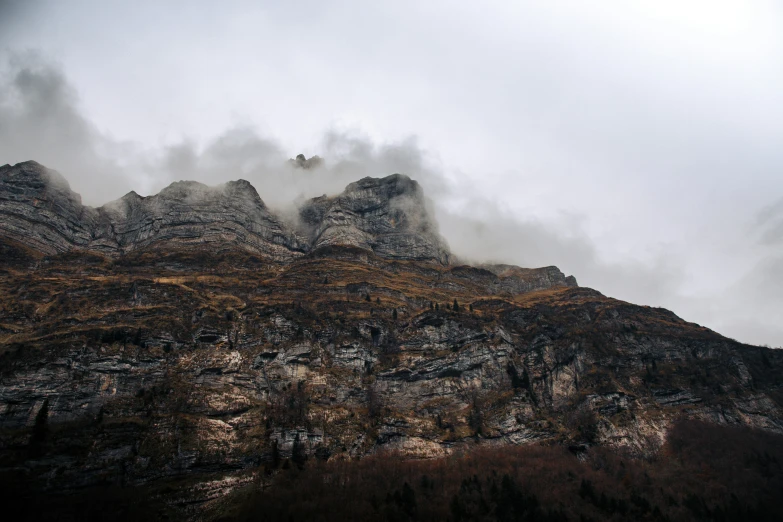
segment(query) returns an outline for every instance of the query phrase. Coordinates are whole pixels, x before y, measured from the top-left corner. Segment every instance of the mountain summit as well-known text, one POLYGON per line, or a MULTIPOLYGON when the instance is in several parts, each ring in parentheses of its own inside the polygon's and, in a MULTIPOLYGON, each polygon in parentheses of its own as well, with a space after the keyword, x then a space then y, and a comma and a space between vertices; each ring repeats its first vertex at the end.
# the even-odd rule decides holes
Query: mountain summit
MULTIPOLYGON (((492 447, 500 455, 515 446, 536 445, 562 449, 559 462, 574 466, 596 455, 578 474, 544 464, 564 498, 583 503, 590 517, 657 519, 656 509, 677 521, 686 505, 707 513, 699 484, 686 491, 667 490, 673 472, 654 484, 653 464, 612 464, 604 450, 650 462, 683 452, 677 428, 684 419, 755 434, 740 440, 783 433, 783 351, 744 345, 664 310, 622 302, 580 286, 555 267, 523 268, 507 265, 457 265, 438 233, 419 185, 404 175, 361 179, 338 195, 315 198, 302 205, 295 226, 274 215, 250 183, 240 180, 213 187, 190 181, 176 182, 149 198, 132 193, 99 208, 86 207, 58 173, 29 162, 0 169, 0 479, 60 498, 112 484, 134 488, 166 503, 173 519, 230 520, 222 510, 254 488, 274 495, 297 476, 330 499, 333 487, 344 493, 373 480, 344 480, 330 472, 314 480, 298 472, 318 460, 338 472, 341 465, 371 456, 381 467, 368 477, 400 477, 382 471, 402 459, 440 459, 492 447), (611 491, 595 478, 600 468, 619 486, 611 491)), ((412 497, 416 490, 421 508, 452 472, 448 463, 441 470, 358 500, 365 513, 393 513, 378 520, 415 520, 412 497), (409 511, 388 511, 400 503, 409 511)), ((481 507, 479 477, 472 472, 445 502, 456 520, 579 520, 576 511, 556 518, 462 516, 481 507)), ((484 482, 484 492, 499 506, 524 502, 507 475, 502 484, 484 482)), ((759 477, 781 472, 773 454, 747 453, 740 467, 760 466, 759 477)), ((698 465, 698 480, 712 475, 698 465)))
POLYGON ((342 194, 332 197, 323 196, 306 202, 299 211, 309 237, 302 237, 295 228, 277 217, 265 204, 254 187, 245 180, 232 181, 216 187, 210 187, 194 181, 177 181, 150 197, 141 197, 134 192, 98 208, 83 206, 79 195, 72 192, 66 180, 58 173, 30 160, 13 166, 0 166, 0 211, 6 218, 0 224, 0 234, 19 241, 48 254, 67 251, 76 248, 98 251, 107 255, 116 255, 158 243, 208 244, 216 248, 238 248, 269 256, 279 260, 291 260, 323 246, 347 245, 369 250, 383 258, 426 260, 449 264, 450 253, 426 208, 423 193, 418 183, 403 175, 395 174, 381 179, 367 178, 349 185, 342 194))
MULTIPOLYGON (((194 181, 176 181, 153 196, 143 197, 133 192, 97 208, 82 205, 80 196, 71 190, 66 180, 57 172, 32 161, 0 167, 0 236, 48 255, 76 250, 93 252, 112 257, 147 248, 167 249, 179 247, 208 248, 213 251, 242 250, 287 263, 325 248, 353 247, 385 259, 424 261, 449 266, 453 258, 445 241, 439 234, 420 185, 406 175, 395 174, 382 178, 366 178, 350 184, 338 195, 313 198, 300 206, 298 224, 287 223, 267 207, 254 187, 245 180, 231 181, 213 188, 194 181)), ((565 277, 555 266, 531 271, 502 271, 506 274, 492 279, 506 281, 505 287, 511 287, 542 288, 554 285, 577 286, 574 276, 565 277)))

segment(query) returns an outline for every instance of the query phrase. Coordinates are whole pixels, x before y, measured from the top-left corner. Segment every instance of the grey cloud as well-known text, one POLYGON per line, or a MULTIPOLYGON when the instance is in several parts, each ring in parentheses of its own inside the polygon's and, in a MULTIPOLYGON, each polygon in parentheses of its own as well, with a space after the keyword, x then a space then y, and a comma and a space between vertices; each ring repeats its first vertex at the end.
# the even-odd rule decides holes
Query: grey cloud
POLYGON ((750 343, 771 345, 783 348, 783 294, 783 252, 778 252, 763 259, 746 275, 712 302, 713 313, 720 328, 739 340, 750 343))
MULTIPOLYGON (((239 177, 250 181, 268 204, 294 217, 292 204, 307 198, 340 192, 347 184, 366 176, 383 176, 400 171, 421 182, 442 233, 456 255, 467 262, 507 262, 529 267, 556 265, 581 283, 614 297, 641 304, 665 306, 681 316, 750 342, 783 344, 783 332, 775 327, 783 313, 782 258, 773 252, 760 257, 763 262, 737 284, 709 299, 688 295, 682 290, 689 279, 682 252, 664 247, 646 263, 628 258, 605 258, 585 226, 588 217, 577 212, 553 217, 520 219, 518 212, 507 211, 502 204, 481 194, 467 177, 446 170, 438 156, 423 149, 414 137, 399 142, 377 143, 362 134, 332 130, 324 135, 319 153, 325 160, 311 169, 297 169, 287 161, 301 151, 288 151, 250 126, 234 126, 202 144, 188 138, 170 146, 149 149, 137 144, 120 142, 101 132, 81 113, 78 95, 59 68, 32 53, 7 56, 0 81, 0 163, 33 159, 61 171, 88 204, 98 205, 132 190, 142 193, 156 192, 175 180, 192 179, 214 186, 239 177)), ((778 202, 759 213, 756 228, 768 244, 779 243, 783 202, 778 202)))
POLYGON ((119 165, 117 156, 124 146, 107 139, 79 112, 77 95, 60 70, 33 51, 6 55, 0 75, 0 155, 4 162, 12 163, 32 159, 51 166, 65 173, 73 188, 82 194, 87 202, 94 203, 113 195, 120 195, 130 189, 129 175, 119 165))
POLYGON ((783 218, 776 223, 766 229, 763 233, 761 239, 762 244, 766 244, 770 245, 783 243, 783 218))
POLYGON ((783 198, 775 203, 763 209, 757 216, 756 224, 760 232, 760 243, 767 245, 783 244, 783 198))
POLYGON ((555 265, 569 275, 575 275, 581 285, 595 288, 610 296, 642 304, 662 306, 676 296, 684 275, 683 267, 672 262, 673 254, 666 260, 660 259, 650 265, 628 260, 603 260, 590 238, 579 225, 580 218, 544 221, 535 219, 521 220, 487 200, 475 199, 457 212, 440 207, 438 214, 441 230, 457 255, 467 262, 512 262, 525 267, 555 265))

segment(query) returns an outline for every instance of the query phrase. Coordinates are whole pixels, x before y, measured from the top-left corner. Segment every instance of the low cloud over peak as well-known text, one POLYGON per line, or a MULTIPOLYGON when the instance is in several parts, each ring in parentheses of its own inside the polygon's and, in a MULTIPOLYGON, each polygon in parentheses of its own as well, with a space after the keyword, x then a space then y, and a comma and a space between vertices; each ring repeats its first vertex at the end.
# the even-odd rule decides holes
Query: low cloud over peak
MULTIPOLYGON (((296 216, 295 207, 310 197, 339 194, 347 185, 366 176, 379 177, 403 172, 421 184, 439 228, 455 255, 469 262, 503 262, 532 267, 554 265, 577 277, 581 285, 593 287, 606 294, 637 303, 668 307, 683 317, 747 342, 783 345, 783 330, 778 319, 783 313, 783 291, 775 288, 783 252, 783 215, 780 200, 773 197, 758 208, 738 200, 746 220, 691 222, 680 206, 660 207, 657 216, 622 202, 624 191, 645 190, 635 178, 596 176, 594 181, 602 189, 587 191, 585 180, 565 176, 571 169, 575 176, 588 174, 577 165, 562 162, 537 171, 530 157, 510 151, 501 158, 489 158, 482 170, 484 178, 461 171, 415 137, 381 142, 361 133, 333 127, 307 148, 291 150, 250 123, 233 125, 206 138, 184 137, 161 144, 116 140, 87 117, 83 100, 61 67, 36 52, 5 54, 0 69, 0 164, 32 159, 61 172, 88 205, 98 206, 133 190, 142 195, 154 194, 176 180, 194 180, 211 186, 242 178, 252 184, 266 204, 285 215, 296 216), (646 233, 673 222, 683 225, 671 230, 671 243, 645 242, 646 233), (614 209, 612 213, 592 213, 603 208, 614 209)), ((673 187, 672 200, 683 197, 683 190, 673 187)), ((717 193, 711 196, 718 205, 726 195, 717 193)), ((707 184, 697 198, 705 198, 710 189, 707 184)))

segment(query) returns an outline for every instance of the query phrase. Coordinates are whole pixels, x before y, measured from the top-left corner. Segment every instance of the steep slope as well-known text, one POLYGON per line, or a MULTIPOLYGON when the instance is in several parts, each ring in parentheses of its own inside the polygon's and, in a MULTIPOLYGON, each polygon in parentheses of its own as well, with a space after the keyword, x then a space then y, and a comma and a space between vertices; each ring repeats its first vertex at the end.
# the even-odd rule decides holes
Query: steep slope
POLYGON ((6 266, 0 273, 0 336, 2 379, 0 394, 0 470, 27 469, 30 478, 55 491, 104 483, 169 484, 173 504, 209 506, 227 491, 265 478, 264 466, 277 458, 346 459, 393 449, 415 458, 444 456, 477 445, 520 444, 539 441, 565 444, 580 452, 595 444, 626 448, 638 454, 653 454, 675 419, 685 417, 783 432, 783 353, 742 345, 664 311, 609 299, 591 289, 562 286, 499 298, 486 290, 487 270, 469 278, 467 269, 423 262, 387 260, 356 248, 332 247, 284 264, 239 251, 216 253, 206 249, 164 249, 138 249, 116 260, 90 254, 67 253, 38 260, 34 269, 6 266))
MULTIPOLYGON (((144 197, 132 192, 97 209, 82 205, 80 196, 71 191, 67 181, 57 172, 31 161, 0 168, 0 238, 5 238, 5 244, 18 244, 44 255, 80 250, 116 257, 138 249, 186 246, 223 250, 244 250, 281 262, 289 262, 307 253, 339 246, 355 247, 385 259, 412 260, 450 265, 452 257, 431 216, 421 187, 407 176, 396 174, 381 178, 366 178, 348 185, 342 193, 332 197, 324 196, 307 201, 299 210, 300 222, 295 228, 276 216, 265 204, 253 186, 245 180, 232 181, 214 188, 192 181, 176 181, 155 195, 144 197)), ((484 266, 486 274, 473 271, 471 277, 480 277, 498 293, 516 293, 556 286, 577 286, 573 276, 567 278, 555 267, 524 269, 507 265, 484 266)))
POLYGON ((197 519, 227 493, 251 483, 269 484, 280 459, 352 459, 393 450, 410 458, 435 458, 482 446, 518 445, 534 442, 563 445, 580 455, 597 446, 620 448, 635 455, 654 456, 676 419, 687 418, 783 433, 783 352, 739 344, 666 311, 618 301, 578 285, 555 267, 527 269, 506 265, 454 266, 427 213, 419 186, 404 176, 360 180, 339 196, 313 199, 300 210, 308 238, 289 229, 268 210, 255 190, 243 180, 212 188, 193 182, 177 182, 153 197, 130 195, 98 209, 85 208, 58 175, 34 163, 0 168, 0 478, 22 479, 41 491, 60 492, 103 484, 156 485, 180 513, 197 519))

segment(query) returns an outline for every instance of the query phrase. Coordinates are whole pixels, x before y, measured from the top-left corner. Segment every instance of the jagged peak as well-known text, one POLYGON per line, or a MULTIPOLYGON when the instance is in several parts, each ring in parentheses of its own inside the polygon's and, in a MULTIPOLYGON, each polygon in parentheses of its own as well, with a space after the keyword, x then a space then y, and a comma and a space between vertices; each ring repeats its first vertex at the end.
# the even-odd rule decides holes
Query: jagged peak
POLYGON ((35 197, 43 197, 45 193, 48 199, 55 201, 68 201, 67 205, 77 209, 82 207, 81 196, 72 190, 66 178, 56 170, 50 169, 33 160, 29 160, 12 165, 5 165, 0 168, 0 182, 19 187, 25 187, 25 192, 29 195, 35 194, 35 197))
POLYGON ((222 186, 225 193, 234 196, 244 196, 256 201, 262 205, 265 206, 263 201, 255 187, 248 181, 243 179, 229 181, 222 186))
POLYGON ((23 161, 12 166, 7 164, 0 168, 0 174, 5 180, 17 176, 22 175, 29 178, 31 175, 39 178, 46 183, 54 185, 58 188, 71 191, 70 185, 66 178, 56 170, 50 169, 39 163, 33 160, 23 161))
POLYGON ((133 200, 144 199, 144 197, 139 195, 139 194, 132 190, 120 198, 122 200, 133 200))
POLYGON ((211 188, 207 185, 197 181, 187 180, 180 180, 171 183, 156 194, 156 196, 163 197, 172 197, 177 198, 203 194, 209 192, 211 188))
POLYGON ((304 154, 298 154, 295 159, 289 159, 288 164, 294 168, 303 169, 314 169, 319 167, 323 164, 323 160, 320 156, 315 155, 308 159, 304 154))
POLYGON ((365 190, 375 188, 391 189, 391 197, 408 193, 419 195, 423 194, 419 183, 408 176, 404 174, 395 173, 384 177, 366 177, 350 184, 346 187, 344 192, 350 192, 358 190, 365 190))

